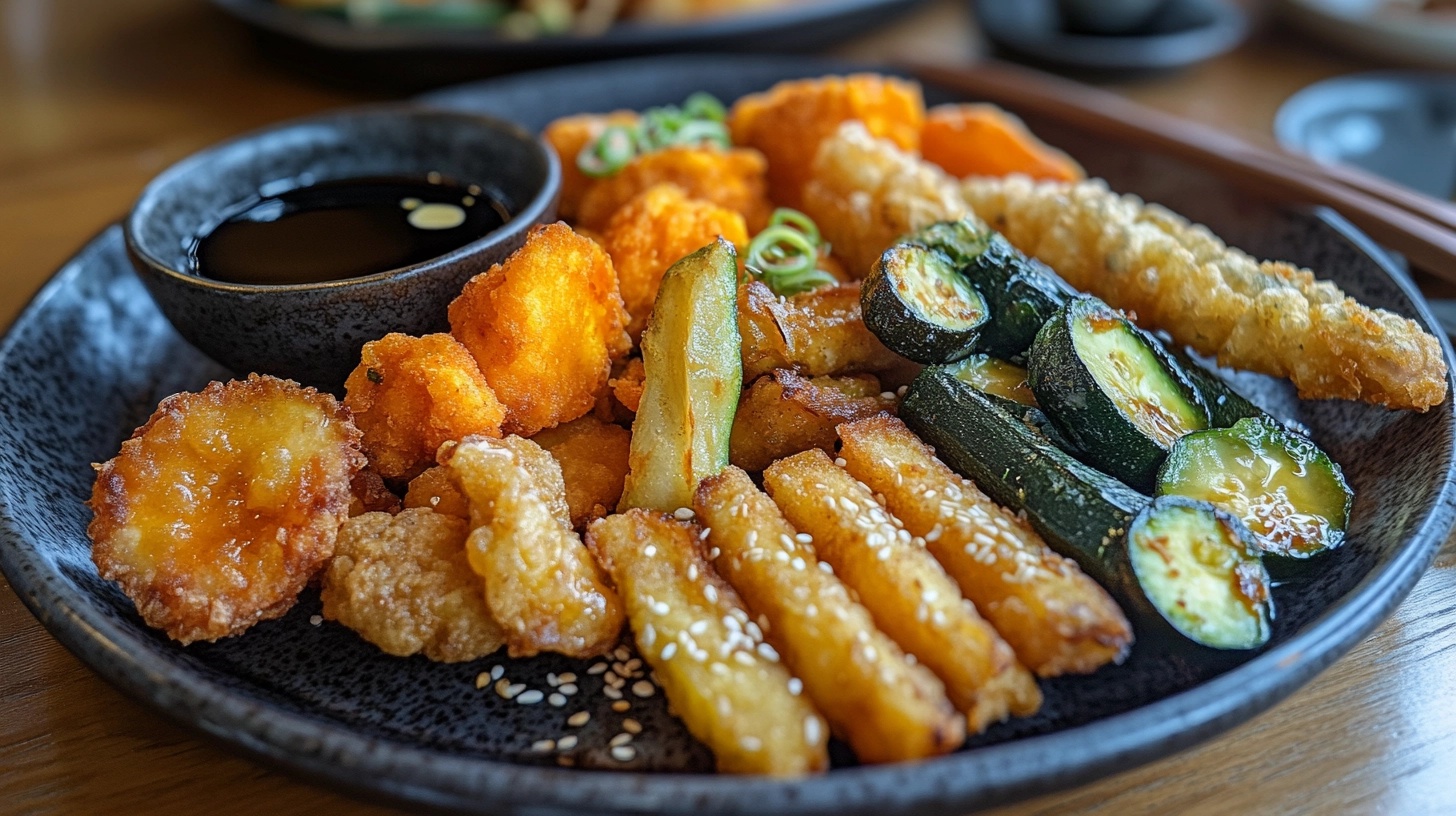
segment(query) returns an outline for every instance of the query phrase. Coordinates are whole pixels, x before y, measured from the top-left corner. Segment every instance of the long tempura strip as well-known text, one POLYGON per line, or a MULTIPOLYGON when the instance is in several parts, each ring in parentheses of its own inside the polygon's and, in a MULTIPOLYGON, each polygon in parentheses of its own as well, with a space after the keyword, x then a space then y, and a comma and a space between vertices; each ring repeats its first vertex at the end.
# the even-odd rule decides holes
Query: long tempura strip
POLYGON ((1013 714, 1021 717, 1035 712, 1041 704, 1041 693, 1029 671, 1018 663, 1012 650, 962 595, 953 580, 917 540, 884 510, 868 489, 817 448, 779 461, 764 471, 764 485, 792 525, 814 537, 817 552, 858 595, 880 628, 945 682, 950 699, 964 712, 973 732, 1013 714))
POLYGON ((1099 180, 1079 183, 1035 183, 1023 177, 967 179, 961 190, 966 201, 1019 249, 1050 265, 1073 285, 1101 297, 1115 307, 1136 312, 1140 325, 1167 330, 1177 342, 1218 358, 1219 364, 1292 379, 1303 399, 1360 399, 1394 408, 1428 409, 1446 399, 1446 369, 1439 342, 1412 320, 1359 304, 1330 282, 1316 280, 1311 272, 1285 263, 1261 263, 1172 212, 1129 195, 1119 196, 1099 180))
POLYGON ((593 522, 588 533, 588 545, 610 574, 623 595, 639 648, 687 729, 712 749, 720 772, 792 775, 823 770, 827 767, 827 729, 808 699, 794 692, 798 685, 771 647, 763 642, 737 594, 715 571, 703 551, 700 530, 655 512, 636 509, 593 522))
POLYGON ((808 376, 814 376, 879 371, 899 365, 904 360, 884 346, 864 324, 858 283, 829 286, 787 297, 776 296, 765 284, 755 281, 739 288, 738 322, 742 339, 743 377, 745 383, 776 369, 790 369, 808 376))
POLYGON ((1125 616, 1105 590, 1080 571, 1075 563, 1054 553, 1024 523, 986 497, 976 486, 947 467, 897 418, 881 416, 839 426, 847 471, 880 495, 891 513, 913 534, 924 538, 928 549, 1012 648, 1020 661, 1040 677, 1089 672, 1123 657, 1132 641, 1132 631, 1125 616))
POLYGON ((875 626, 867 609, 849 598, 846 588, 832 573, 821 569, 812 547, 801 541, 769 497, 758 490, 743 471, 734 466, 700 483, 694 502, 699 521, 709 526, 709 542, 719 554, 715 561, 722 574, 739 590, 751 610, 768 621, 766 636, 803 684, 803 689, 863 762, 885 762, 921 758, 953 750, 964 738, 964 725, 945 696, 943 684, 926 667, 910 663, 898 645, 875 626))

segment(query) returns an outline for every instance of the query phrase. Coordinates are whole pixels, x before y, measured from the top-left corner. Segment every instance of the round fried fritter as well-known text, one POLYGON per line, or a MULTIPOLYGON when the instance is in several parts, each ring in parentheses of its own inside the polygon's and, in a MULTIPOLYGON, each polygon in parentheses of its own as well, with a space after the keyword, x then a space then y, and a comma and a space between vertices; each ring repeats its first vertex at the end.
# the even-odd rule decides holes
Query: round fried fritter
POLYGON ((360 433, 334 398, 289 381, 253 374, 245 381, 213 382, 200 392, 168 396, 114 458, 100 466, 89 505, 95 515, 87 531, 93 542, 92 557, 102 577, 118 582, 146 622, 184 644, 199 640, 211 641, 241 632, 260 620, 279 617, 293 605, 299 592, 332 555, 337 531, 351 504, 351 479, 366 463, 359 449, 360 433))
POLYGON ((604 229, 613 214, 640 193, 659 184, 668 183, 678 186, 690 197, 707 201, 742 215, 749 230, 757 232, 765 226, 772 212, 772 206, 767 195, 766 160, 757 150, 676 145, 638 156, 614 175, 597 181, 587 188, 580 203, 577 224, 593 230, 604 229))
POLYGON ((465 520, 417 507, 392 516, 385 513, 369 513, 349 520, 340 529, 334 557, 323 577, 323 617, 342 623, 390 655, 405 656, 422 653, 429 659, 442 662, 468 661, 491 654, 504 645, 503 632, 486 607, 483 580, 473 572, 468 561, 465 544, 469 529, 465 520))
POLYGON ((363 434, 364 449, 374 467, 384 479, 409 480, 435 463, 435 453, 441 444, 471 435, 499 436, 506 412, 470 352, 449 334, 430 334, 419 338, 393 332, 364 346, 359 364, 346 381, 346 404, 363 434))

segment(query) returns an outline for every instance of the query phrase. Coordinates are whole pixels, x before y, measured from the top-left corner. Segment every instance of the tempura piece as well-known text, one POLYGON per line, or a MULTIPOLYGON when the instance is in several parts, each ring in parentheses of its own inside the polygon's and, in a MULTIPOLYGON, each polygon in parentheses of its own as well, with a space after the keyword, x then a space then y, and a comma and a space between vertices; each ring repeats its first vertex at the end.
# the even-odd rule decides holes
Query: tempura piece
POLYGON ((699 529, 652 511, 634 509, 592 523, 587 544, 610 573, 625 600, 639 649, 687 729, 713 751, 719 772, 795 775, 828 769, 827 729, 808 699, 796 693, 796 683, 747 614, 736 592, 716 572, 706 557, 699 529))
POLYGON ((962 188, 967 201, 1017 248, 1050 265, 1074 286, 1097 295, 1116 308, 1135 312, 1139 325, 1168 331, 1176 342, 1217 358, 1218 364, 1291 379, 1303 399, 1359 399, 1389 407, 1424 411, 1446 399, 1446 369, 1439 341, 1411 320, 1357 303, 1329 281, 1317 281, 1311 272, 1279 261, 1261 263, 1166 209, 1111 192, 1101 180, 1077 184, 1035 183, 1019 176, 1005 179, 969 179, 962 188))
POLYGON ((819 145, 834 134, 841 123, 852 120, 860 122, 871 135, 886 138, 902 149, 913 151, 918 148, 925 106, 917 83, 872 73, 781 82, 766 92, 741 97, 732 107, 729 123, 734 144, 759 149, 767 159, 771 198, 785 206, 799 207, 819 145))
POLYGON ((353 517, 371 512, 397 513, 401 506, 400 498, 388 488, 379 474, 367 466, 354 475, 351 481, 351 498, 348 516, 353 517))
POLYGON ((527 657, 547 651, 583 658, 602 654, 616 643, 624 618, 622 603, 574 532, 565 513, 564 484, 553 459, 529 440, 475 437, 442 449, 440 457, 469 503, 471 532, 466 545, 470 566, 484 579, 486 603, 493 617, 502 625, 511 657, 527 657))
POLYGON ((504 645, 504 634, 487 609, 482 579, 472 571, 465 551, 468 524, 463 520, 418 507, 393 515, 372 512, 349 520, 340 528, 335 555, 324 574, 321 594, 324 618, 342 623, 387 653, 400 657, 421 653, 432 661, 461 662, 489 655, 504 645))
POLYGON ((1090 672, 1125 655, 1134 637, 1128 621, 1111 597, 1071 561, 1053 552, 1024 522, 986 497, 973 483, 948 469, 899 419, 882 416, 841 425, 838 431, 844 442, 840 453, 850 474, 883 497, 886 506, 911 534, 924 538, 926 546, 1027 667, 1041 677, 1090 672))
POLYGON ((960 195, 956 181, 937 167, 902 150, 889 140, 875 138, 859 122, 847 122, 822 144, 812 164, 813 174, 803 190, 803 211, 813 219, 853 277, 864 278, 884 251, 901 237, 937 221, 957 219, 972 214, 960 195))
POLYGON ((883 509, 870 491, 817 448, 777 462, 764 472, 764 486, 793 526, 813 536, 816 551, 848 586, 854 589, 880 628, 945 682, 949 698, 966 714, 970 731, 977 732, 1009 715, 1028 716, 1040 708, 1042 695, 1033 677, 1016 659, 1013 651, 962 595, 955 583, 915 537, 883 509))
POLYGON ((642 192, 663 183, 675 184, 690 198, 704 200, 741 214, 750 230, 756 232, 767 223, 772 208, 765 191, 766 161, 757 151, 742 149, 723 150, 711 147, 673 146, 638 156, 617 173, 590 186, 583 197, 577 219, 582 226, 597 230, 604 229, 614 213, 642 192))
POLYGON ((448 334, 431 334, 419 338, 393 332, 363 346, 360 363, 347 379, 345 404, 363 434, 364 448, 374 470, 386 479, 408 480, 434 464, 439 445, 471 435, 500 436, 505 411, 468 350, 448 334))
POLYGON ((404 509, 417 508, 427 508, 441 514, 463 519, 469 519, 469 506, 465 497, 456 486, 449 473, 449 469, 442 466, 436 466, 426 470, 409 483, 403 502, 404 509))
POLYGON ((742 340, 743 376, 746 383, 776 369, 789 369, 810 376, 873 372, 896 367, 903 359, 884 346, 863 323, 859 283, 824 287, 785 298, 775 295, 763 282, 753 281, 739 288, 738 319, 742 340))
POLYGON ((620 110, 605 114, 582 114, 560 118, 550 123, 543 132, 543 136, 557 154, 561 169, 560 195, 557 208, 558 216, 571 221, 576 218, 584 192, 596 181, 582 173, 577 164, 577 159, 582 150, 597 139, 609 126, 633 127, 640 118, 635 111, 620 110))
POLYGON ((595 405, 595 395, 608 378, 612 359, 625 355, 632 345, 625 331, 626 318, 610 259, 600 246, 560 223, 533 228, 522 247, 503 262, 472 278, 449 307, 450 332, 473 354, 487 382, 506 410, 504 431, 529 436, 540 430, 584 415, 595 405))
POLYGON ((1080 166, 1067 154, 1042 142, 1020 120, 1003 109, 991 104, 954 104, 934 107, 928 113, 921 134, 920 151, 924 159, 939 166, 952 176, 1002 176, 1018 173, 1038 179, 1057 181, 1079 181, 1086 177, 1080 166))
POLYGON ((351 480, 366 462, 359 449, 360 433, 334 398, 289 381, 253 374, 245 381, 213 382, 200 392, 177 394, 162 400, 146 424, 137 429, 115 458, 96 467, 97 477, 88 505, 95 515, 87 530, 93 544, 92 557, 102 578, 117 582, 146 622, 183 644, 215 640, 242 632, 258 621, 277 618, 292 607, 300 591, 333 554, 337 530, 351 504, 351 480))
POLYGON ((749 239, 743 219, 738 213, 704 200, 689 198, 677 185, 658 184, 640 193, 613 214, 604 230, 604 245, 612 258, 624 304, 630 317, 628 331, 634 340, 639 339, 646 325, 664 273, 681 258, 721 237, 738 246, 746 246, 749 239))
POLYGON ((565 486, 565 496, 572 526, 580 530, 592 520, 609 514, 621 497, 627 473, 631 434, 628 430, 617 425, 605 423, 589 415, 557 427, 543 431, 531 439, 549 453, 559 464, 565 486))
POLYGON ((897 401, 893 395, 882 391, 879 380, 868 374, 837 377, 805 378, 790 370, 778 369, 757 379, 744 392, 734 422, 730 445, 730 462, 746 470, 758 473, 775 460, 812 448, 833 452, 837 440, 836 427, 842 423, 871 416, 895 408, 897 401))
POLYGON ((926 667, 911 663, 895 642, 876 627, 867 609, 850 598, 845 586, 816 558, 813 547, 799 538, 771 500, 755 487, 744 471, 732 467, 700 483, 694 504, 699 521, 709 526, 709 542, 719 554, 714 563, 743 596, 751 612, 763 616, 765 634, 793 673, 802 680, 804 692, 825 715, 834 731, 850 744, 860 761, 868 763, 910 760, 945 753, 958 747, 964 738, 964 725, 945 696, 944 685, 926 667))
POLYGON ((614 397, 626 408, 635 414, 640 405, 645 379, 645 366, 641 357, 635 357, 628 360, 620 373, 609 381, 614 397))

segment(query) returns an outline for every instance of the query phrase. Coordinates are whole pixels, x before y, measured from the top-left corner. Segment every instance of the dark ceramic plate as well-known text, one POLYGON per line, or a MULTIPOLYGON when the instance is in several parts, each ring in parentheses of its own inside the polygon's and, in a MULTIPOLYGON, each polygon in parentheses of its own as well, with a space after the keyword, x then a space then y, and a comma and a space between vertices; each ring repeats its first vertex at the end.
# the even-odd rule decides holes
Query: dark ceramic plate
MULTIPOLYGON (((1279 611, 1272 642, 1260 651, 1187 659, 1136 647, 1128 662, 1093 675, 1045 682, 1046 704, 1040 715, 998 726, 953 756, 912 764, 852 768, 845 752, 827 776, 789 781, 709 775, 710 756, 668 716, 661 696, 633 700, 629 716, 611 711, 585 664, 554 658, 447 665, 387 657, 336 624, 311 625, 319 600, 312 592, 289 614, 228 641, 180 648, 143 625, 122 593, 96 576, 85 535, 92 462, 108 458, 162 396, 224 374, 171 331, 125 262, 118 228, 107 229, 59 272, 21 316, 0 348, 0 376, 8 395, 0 404, 0 563, 16 591, 57 638, 104 677, 151 707, 262 760, 354 792, 467 812, 554 814, 592 812, 894 814, 955 813, 1069 786, 1161 757, 1245 720, 1292 692, 1370 632, 1406 595, 1450 529, 1453 515, 1453 417, 1451 400, 1427 414, 1395 413, 1352 402, 1298 402, 1284 383, 1243 375, 1237 383, 1278 413, 1302 421, 1345 469, 1357 496, 1348 545, 1328 556, 1318 576, 1274 590, 1279 611), (503 662, 510 678, 544 690, 547 672, 575 671, 581 691, 566 708, 518 705, 475 687, 476 676, 503 662), (560 769, 530 745, 566 733, 565 718, 582 707, 593 713, 573 753, 577 769, 560 769), (635 761, 614 763, 603 749, 625 715, 643 722, 635 761)), ((1181 209, 1257 255, 1291 259, 1320 270, 1358 298, 1435 325, 1418 294, 1359 234, 1334 215, 1290 212, 1243 195, 1218 178, 1181 164, 1030 119, 1030 124, 1115 186, 1181 209)), ((674 58, 558 70, 438 93, 434 102, 516 118, 531 128, 564 113, 670 103, 702 88, 729 99, 779 80, 847 67, 797 59, 674 58)))

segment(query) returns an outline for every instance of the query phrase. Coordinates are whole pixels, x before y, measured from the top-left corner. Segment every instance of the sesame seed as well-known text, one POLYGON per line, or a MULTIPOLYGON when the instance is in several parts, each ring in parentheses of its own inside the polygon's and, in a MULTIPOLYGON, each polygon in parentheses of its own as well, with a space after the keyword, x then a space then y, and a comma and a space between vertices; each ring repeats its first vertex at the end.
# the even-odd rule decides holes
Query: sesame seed
POLYGON ((716 603, 718 600, 718 591, 715 585, 709 584, 704 587, 703 592, 705 599, 712 603, 716 603))
POLYGON ((314 626, 319 626, 323 621, 323 616, 316 614, 309 617, 310 624, 314 626))
POLYGON ((651 697, 655 691, 655 687, 649 682, 645 680, 635 682, 631 689, 634 695, 643 698, 651 697))
POLYGON ((769 643, 765 642, 759 644, 757 648, 758 653, 765 659, 771 662, 778 662, 779 656, 775 649, 769 643))
POLYGON ((833 567, 826 561, 819 561, 818 566, 821 571, 827 574, 833 575, 833 567))
POLYGON ((608 670, 604 676, 604 681, 610 685, 614 684, 619 680, 619 676, 615 672, 608 670))
POLYGON ((641 659, 637 658, 632 658, 626 662, 625 667, 628 674, 631 674, 639 670, 643 664, 641 659))
POLYGON ((609 746, 614 747, 625 745, 631 742, 633 738, 633 735, 629 733, 619 733, 612 738, 609 743, 609 746))
POLYGON ((895 392, 897 396, 904 396, 908 389, 908 385, 901 385, 895 392))
POLYGON ((490 683, 490 678, 489 674, 485 672, 481 672, 475 679, 475 689, 482 689, 490 683))
POLYGON ((687 576, 690 581, 695 581, 698 579, 699 571, 698 565, 694 563, 695 564, 690 564, 687 572, 687 576))
POLYGON ((752 666, 755 662, 752 654, 745 651, 738 651, 733 654, 734 660, 740 664, 746 666, 752 666))
POLYGON ((523 705, 532 705, 541 702, 545 696, 543 691, 532 689, 519 694, 516 698, 516 702, 523 705))
POLYGON ((490 671, 490 677, 493 681, 498 680, 503 676, 505 670, 503 665, 494 665, 490 671))
POLYGON ((641 635, 640 642, 643 647, 651 647, 655 641, 656 634, 654 626, 649 622, 643 628, 641 635))
POLYGON ((622 745, 611 748, 611 756, 616 760, 622 762, 628 762, 635 758, 636 753, 634 748, 629 745, 622 745))
POLYGON ((788 690, 792 696, 798 696, 802 691, 803 685, 801 680, 796 677, 791 677, 787 683, 788 690))
POLYGON ((817 616, 818 612, 816 604, 808 604, 805 608, 805 614, 809 617, 813 617, 817 616))
POLYGON ((625 718, 622 723, 623 730, 628 733, 633 735, 640 734, 642 730, 642 726, 637 720, 630 718, 625 718))
POLYGON ((644 555, 649 558, 654 557, 657 553, 657 549, 655 545, 649 544, 644 550, 644 555))
POLYGON ((671 659, 677 652, 677 642, 669 642, 662 650, 660 656, 662 660, 666 661, 671 659))
POLYGON ((532 751, 541 753, 553 751, 557 745, 553 740, 547 739, 534 742, 531 747, 532 751))
POLYGON ((711 528, 704 528, 699 535, 700 540, 706 540, 710 534, 711 528))
POLYGON ((567 703, 567 698, 563 694, 557 693, 552 693, 547 699, 549 704, 554 707, 562 707, 567 703))
POLYGON ((675 518, 681 521, 685 521, 693 518, 695 515, 694 511, 690 508, 686 507, 681 507, 676 509, 673 514, 675 518))
POLYGON ((892 554, 891 548, 886 547, 879 550, 876 557, 880 561, 887 561, 892 554))
POLYGON ((745 751, 756 752, 760 750, 762 746, 761 740, 756 737, 750 736, 745 736, 740 739, 740 745, 745 751))
POLYGON ((835 464, 840 467, 844 467, 847 466, 847 461, 842 457, 837 457, 834 461, 835 464))
POLYGON ((627 661, 631 656, 631 652, 626 646, 619 646, 614 650, 613 654, 616 659, 620 661, 627 661))
POLYGON ((715 662, 709 665, 710 672, 719 676, 726 676, 730 673, 728 667, 724 664, 719 662, 715 662))
POLYGON ((560 682, 556 674, 552 673, 548 673, 546 679, 549 686, 554 687, 558 686, 560 682))
POLYGON ((602 689, 603 695, 610 699, 617 700, 621 700, 623 695, 619 689, 614 687, 609 686, 602 689))
POLYGON ((669 615, 670 607, 666 602, 660 601, 654 601, 652 605, 652 611, 658 615, 663 616, 669 615))
MULTIPOLYGON (((715 545, 709 552, 709 557, 712 561, 718 559, 721 554, 721 549, 715 545)), ((707 532, 705 529, 705 533, 707 532)))
POLYGON ((589 711, 583 710, 571 715, 566 721, 569 727, 580 727, 584 725, 589 721, 591 716, 589 711))
POLYGON ((577 684, 571 683, 563 683, 559 688, 560 693, 569 696, 576 694, 578 690, 577 684))
POLYGON ((822 730, 820 720, 815 715, 808 715, 804 721, 804 734, 806 743, 813 744, 817 744, 821 736, 822 730))
POLYGON ((697 620, 689 626, 687 631, 690 635, 699 636, 706 632, 710 625, 707 620, 697 620))
POLYGON ((721 716, 726 717, 731 716, 732 712, 732 705, 730 699, 724 696, 720 695, 716 698, 716 706, 718 711, 721 716))
POLYGON ((913 654, 907 653, 905 655, 905 659, 907 663, 913 666, 918 664, 918 659, 913 654))
POLYGON ((606 663, 598 662, 589 667, 587 670, 587 675, 599 675, 606 671, 608 667, 606 663))
POLYGON ((573 672, 566 672, 559 675, 558 678, 561 684, 565 685, 575 683, 579 677, 573 672))
POLYGON ((570 750, 576 747, 578 741, 578 737, 574 735, 568 735, 560 738, 556 743, 558 750, 570 750))
POLYGON ((619 713, 624 712, 630 709, 630 702, 623 700, 614 701, 611 706, 612 710, 619 713))
POLYGON ((880 394, 881 399, 886 400, 894 400, 896 395, 892 392, 888 391, 885 391, 880 394))

